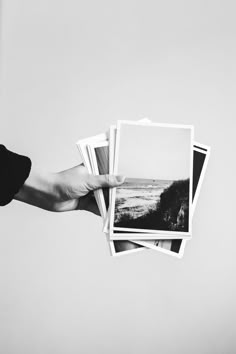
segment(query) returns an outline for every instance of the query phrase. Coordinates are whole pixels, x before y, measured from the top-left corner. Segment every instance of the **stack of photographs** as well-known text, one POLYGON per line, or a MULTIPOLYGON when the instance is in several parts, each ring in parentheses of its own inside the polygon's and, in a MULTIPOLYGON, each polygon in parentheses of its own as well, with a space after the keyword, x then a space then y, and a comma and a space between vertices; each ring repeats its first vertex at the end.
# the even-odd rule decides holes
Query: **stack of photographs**
POLYGON ((111 126, 108 132, 78 141, 77 144, 84 164, 90 174, 99 175, 109 174, 125 176, 125 182, 118 187, 107 189, 97 189, 94 193, 103 221, 103 230, 106 235, 111 255, 118 256, 148 249, 152 249, 179 258, 183 256, 186 243, 192 236, 192 219, 210 155, 210 147, 194 141, 194 126, 152 123, 148 118, 138 121, 118 121, 116 126, 111 126))

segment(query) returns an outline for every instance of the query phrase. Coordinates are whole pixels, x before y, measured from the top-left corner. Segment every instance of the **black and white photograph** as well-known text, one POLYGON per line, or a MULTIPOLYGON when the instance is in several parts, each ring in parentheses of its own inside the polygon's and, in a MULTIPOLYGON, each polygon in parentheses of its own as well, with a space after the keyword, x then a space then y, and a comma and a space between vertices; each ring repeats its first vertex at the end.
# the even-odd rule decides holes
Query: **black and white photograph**
POLYGON ((162 233, 165 238, 189 237, 191 234, 191 211, 192 179, 192 154, 193 130, 192 126, 170 125, 150 123, 146 125, 142 123, 119 121, 117 128, 117 138, 114 167, 114 173, 126 176, 125 183, 121 186, 116 188, 112 197, 111 214, 111 238, 122 237, 126 237, 125 233, 113 234, 112 230, 141 232, 152 233, 162 233))
MULTIPOLYGON (((210 147, 202 144, 198 142, 194 142, 193 149, 193 174, 192 197, 193 200, 192 205, 192 213, 193 215, 199 195, 202 184, 205 174, 208 162, 210 155, 210 147)), ((186 243, 186 239, 166 240, 157 239, 155 240, 144 240, 132 241, 151 249, 155 250, 160 251, 164 253, 178 258, 182 258, 183 256, 186 243)), ((110 127, 110 128, 109 138, 110 144, 109 143, 110 169, 110 173, 113 173, 114 158, 114 154, 116 142, 117 127, 115 126, 110 127)), ((152 122, 148 119, 142 121, 148 123, 152 122)), ((115 231, 116 234, 120 231, 115 231)), ((110 194, 112 191, 110 189, 110 194)))

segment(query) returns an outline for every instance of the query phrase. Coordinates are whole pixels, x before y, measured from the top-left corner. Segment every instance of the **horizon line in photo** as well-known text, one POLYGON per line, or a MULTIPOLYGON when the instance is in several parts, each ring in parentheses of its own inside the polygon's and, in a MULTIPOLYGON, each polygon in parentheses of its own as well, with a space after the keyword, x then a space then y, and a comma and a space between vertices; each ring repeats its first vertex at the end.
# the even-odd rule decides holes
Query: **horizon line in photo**
POLYGON ((190 178, 172 179, 162 179, 154 178, 156 179, 148 178, 140 178, 126 177, 124 183, 117 188, 123 188, 121 187, 125 184, 142 184, 153 185, 157 184, 157 185, 161 183, 162 182, 167 182, 172 183, 176 181, 182 181, 187 180, 190 178))

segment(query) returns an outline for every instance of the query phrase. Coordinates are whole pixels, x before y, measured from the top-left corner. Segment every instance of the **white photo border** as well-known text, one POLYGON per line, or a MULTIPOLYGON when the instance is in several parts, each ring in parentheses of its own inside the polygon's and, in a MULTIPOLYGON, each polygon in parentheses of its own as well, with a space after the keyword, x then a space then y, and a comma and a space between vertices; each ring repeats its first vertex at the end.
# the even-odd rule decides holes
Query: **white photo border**
MULTIPOLYGON (((116 194, 116 188, 114 188, 112 194, 111 202, 110 225, 109 231, 110 239, 115 240, 124 240, 131 239, 129 240, 146 239, 178 239, 182 238, 191 239, 192 229, 192 204, 193 203, 189 202, 189 230, 186 232, 180 232, 160 230, 153 230, 126 228, 118 227, 114 227, 115 200, 116 194), (118 235, 113 233, 113 230, 122 231, 133 231, 132 235, 124 233, 118 235)), ((154 127, 163 127, 181 129, 190 129, 190 156, 193 156, 193 137, 194 129, 192 125, 183 125, 171 124, 157 123, 149 122, 151 123, 140 122, 134 121, 118 120, 117 125, 117 134, 115 150, 114 170, 114 174, 118 174, 119 148, 121 125, 134 125, 138 126, 143 125, 154 127)), ((189 198, 190 202, 192 199, 192 185, 193 165, 193 161, 191 157, 190 162, 190 177, 189 198)))

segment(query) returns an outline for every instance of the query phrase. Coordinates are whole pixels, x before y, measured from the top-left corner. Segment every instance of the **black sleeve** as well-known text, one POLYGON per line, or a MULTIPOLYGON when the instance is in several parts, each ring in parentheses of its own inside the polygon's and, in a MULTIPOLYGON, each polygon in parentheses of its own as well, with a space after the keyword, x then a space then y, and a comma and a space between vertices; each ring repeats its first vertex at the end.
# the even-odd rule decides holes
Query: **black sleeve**
POLYGON ((20 155, 6 149, 5 146, 0 144, 0 206, 3 206, 11 202, 14 197, 22 186, 29 175, 31 168, 31 161, 28 157, 20 155))

